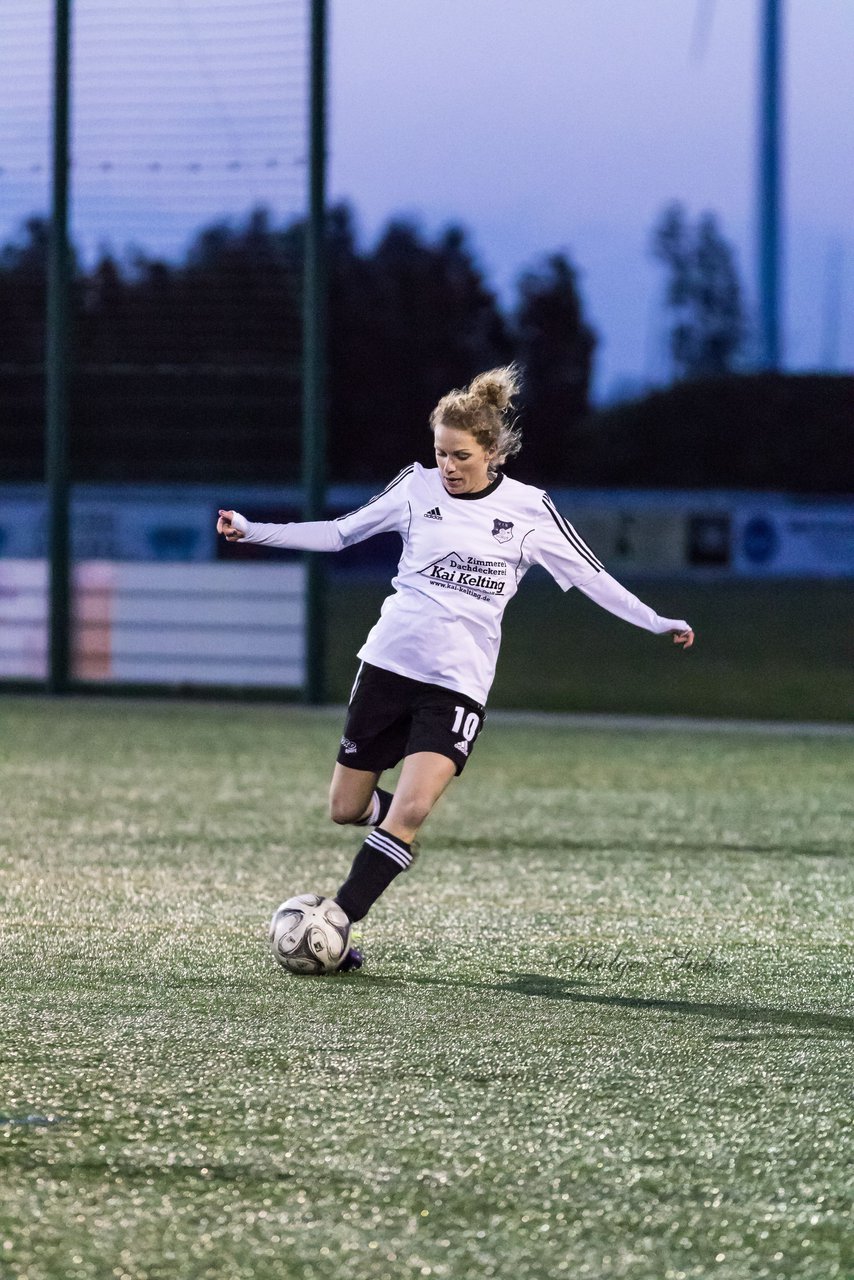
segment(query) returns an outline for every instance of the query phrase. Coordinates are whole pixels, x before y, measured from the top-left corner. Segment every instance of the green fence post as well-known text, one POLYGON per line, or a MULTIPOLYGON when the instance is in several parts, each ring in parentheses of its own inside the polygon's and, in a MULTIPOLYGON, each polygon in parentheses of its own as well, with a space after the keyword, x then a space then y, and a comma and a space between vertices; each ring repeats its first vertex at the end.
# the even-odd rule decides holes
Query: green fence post
MULTIPOLYGON (((326 0, 311 0, 309 196, 309 206, 305 245, 304 280, 303 435, 303 471, 304 519, 321 521, 325 515, 325 397, 326 393, 325 324, 326 298, 325 244, 326 93, 326 0)), ((306 557, 307 587, 305 636, 307 649, 305 699, 310 703, 322 703, 324 696, 325 637, 325 597, 322 553, 309 553, 306 557)))
POLYGON ((760 367, 774 371, 778 370, 782 360, 780 289, 781 236, 780 232, 781 174, 780 151, 782 30, 781 14, 782 0, 763 0, 762 8, 759 143, 759 283, 761 348, 760 367))
POLYGON ((46 479, 48 502, 49 612, 47 689, 53 694, 67 691, 70 673, 70 573, 68 404, 71 259, 68 231, 69 133, 70 0, 55 0, 53 71, 52 202, 47 287, 45 400, 46 426, 46 479))

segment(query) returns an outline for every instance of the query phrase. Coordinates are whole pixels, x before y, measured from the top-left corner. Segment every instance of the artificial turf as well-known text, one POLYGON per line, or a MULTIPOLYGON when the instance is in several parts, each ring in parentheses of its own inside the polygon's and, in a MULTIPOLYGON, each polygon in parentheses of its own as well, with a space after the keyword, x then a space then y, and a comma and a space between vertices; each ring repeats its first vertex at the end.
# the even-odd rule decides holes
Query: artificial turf
POLYGON ((845 1280, 853 1274, 851 1099, 854 738, 575 728, 558 722, 490 722, 466 771, 425 827, 422 855, 362 926, 368 966, 358 974, 319 979, 288 977, 268 957, 265 926, 277 902, 297 891, 335 889, 360 839, 325 819, 324 794, 340 727, 336 714, 287 708, 8 698, 0 701, 0 862, 3 882, 0 1040, 0 1275, 18 1280, 272 1280, 449 1277, 771 1280, 845 1280))

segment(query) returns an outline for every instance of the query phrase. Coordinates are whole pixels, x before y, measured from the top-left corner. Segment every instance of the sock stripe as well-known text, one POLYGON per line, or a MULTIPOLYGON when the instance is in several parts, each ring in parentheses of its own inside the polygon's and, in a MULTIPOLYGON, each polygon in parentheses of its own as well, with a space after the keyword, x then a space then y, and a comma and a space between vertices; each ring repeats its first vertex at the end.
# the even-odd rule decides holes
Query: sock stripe
POLYGON ((392 835, 379 826, 368 839, 368 843, 376 841, 378 843, 384 844, 386 848, 399 854, 411 860, 411 850, 410 846, 398 838, 392 835))
POLYGON ((412 852, 402 843, 378 828, 369 836, 365 842, 368 846, 383 854, 405 869, 412 863, 412 852))
POLYGON ((407 869, 411 862, 411 857, 408 857, 399 851, 371 844, 371 847, 377 852, 381 854, 398 865, 403 869, 407 869))
POLYGON ((391 852, 385 849, 379 849, 374 846, 373 847, 376 852, 380 853, 390 861, 395 863, 403 869, 408 869, 411 862, 402 855, 391 852))
POLYGON ((402 870, 407 870, 411 860, 406 860, 402 857, 395 856, 394 854, 386 852, 385 855, 389 860, 394 862, 401 867, 402 870))

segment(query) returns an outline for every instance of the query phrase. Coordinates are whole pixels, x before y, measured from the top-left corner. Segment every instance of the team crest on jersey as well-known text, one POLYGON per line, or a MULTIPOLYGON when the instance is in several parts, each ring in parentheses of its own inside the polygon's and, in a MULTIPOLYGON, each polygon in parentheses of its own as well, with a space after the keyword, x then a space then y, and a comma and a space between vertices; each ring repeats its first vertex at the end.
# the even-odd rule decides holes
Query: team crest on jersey
POLYGON ((505 521, 495 518, 492 533, 498 542, 504 543, 512 539, 514 526, 513 522, 505 521))

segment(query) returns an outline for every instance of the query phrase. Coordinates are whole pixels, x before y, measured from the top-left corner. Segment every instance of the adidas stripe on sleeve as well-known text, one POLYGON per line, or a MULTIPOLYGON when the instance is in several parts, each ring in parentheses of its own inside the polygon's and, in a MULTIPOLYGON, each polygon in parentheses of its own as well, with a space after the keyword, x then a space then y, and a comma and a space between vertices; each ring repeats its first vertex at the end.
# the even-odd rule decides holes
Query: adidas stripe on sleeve
POLYGON ((543 494, 540 519, 533 535, 533 544, 530 550, 531 560, 545 568, 564 590, 581 585, 603 571, 604 567, 574 528, 559 512, 547 494, 543 494))
POLYGON ((548 495, 544 493, 543 498, 544 506, 559 532, 578 556, 597 572, 603 570, 604 566, 593 553, 571 524, 559 513, 548 495))

